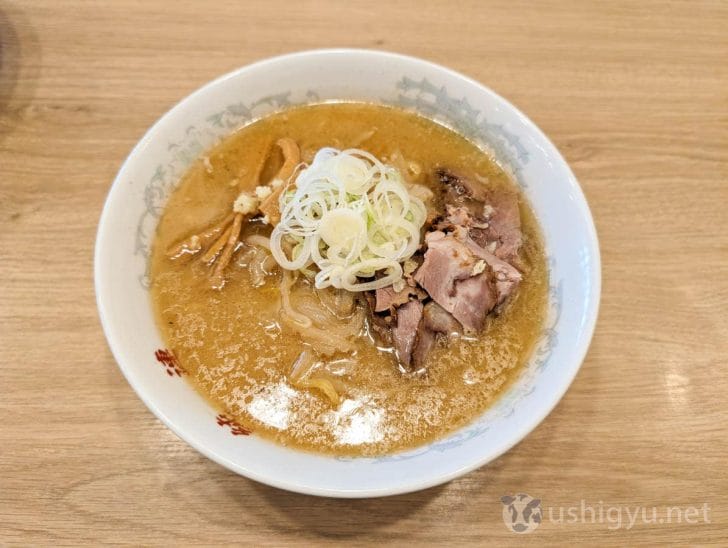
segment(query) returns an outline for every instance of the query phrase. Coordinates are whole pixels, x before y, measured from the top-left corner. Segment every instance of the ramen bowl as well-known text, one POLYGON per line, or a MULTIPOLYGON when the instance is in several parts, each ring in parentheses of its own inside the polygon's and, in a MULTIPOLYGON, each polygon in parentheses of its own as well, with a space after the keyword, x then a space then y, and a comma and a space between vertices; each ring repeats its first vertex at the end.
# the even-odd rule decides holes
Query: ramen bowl
POLYGON ((374 497, 409 492, 443 483, 490 462, 520 441, 548 415, 567 390, 585 357, 597 319, 601 280, 598 242, 587 202, 571 170, 549 139, 520 111, 485 86, 451 70, 416 58, 376 51, 338 49, 302 52, 261 61, 218 78, 187 97, 161 118, 138 143, 121 168, 110 191, 99 224, 95 254, 95 286, 100 317, 110 347, 126 379, 151 411, 183 440, 214 461, 239 474, 276 487, 307 494, 342 497, 374 497), (362 101, 404 107, 450 127, 490 153, 511 174, 531 204, 543 232, 549 267, 550 287, 547 320, 529 361, 499 398, 473 422, 443 438, 401 453, 377 457, 334 457, 290 449, 258 436, 211 406, 184 378, 185 369, 165 347, 156 325, 149 294, 149 250, 167 198, 191 163, 225 136, 260 117, 294 106, 329 101, 362 101))

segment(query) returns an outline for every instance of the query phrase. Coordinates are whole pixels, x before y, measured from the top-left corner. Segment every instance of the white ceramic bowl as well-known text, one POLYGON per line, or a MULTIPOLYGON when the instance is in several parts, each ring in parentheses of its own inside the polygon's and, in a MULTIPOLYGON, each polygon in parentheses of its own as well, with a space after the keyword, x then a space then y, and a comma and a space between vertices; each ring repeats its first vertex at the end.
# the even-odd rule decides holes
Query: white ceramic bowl
POLYGON ((154 125, 131 152, 114 181, 100 219, 95 252, 95 284, 100 317, 111 349, 126 379, 152 412, 180 437, 209 458, 238 473, 269 485, 309 494, 344 497, 364 497, 390 495, 426 488, 452 479, 491 461, 516 444, 543 420, 562 397, 575 376, 587 351, 597 318, 601 281, 598 243, 590 211, 576 179, 557 149, 525 115, 485 86, 443 67, 411 57, 375 51, 338 49, 302 52, 265 60, 240 69, 211 82, 180 102, 154 125), (253 435, 244 436, 219 416, 174 369, 174 364, 156 359, 155 352, 164 348, 151 309, 146 278, 150 244, 165 201, 190 163, 224 136, 255 119, 296 104, 341 100, 355 100, 400 105, 447 124, 493 153, 501 163, 511 169, 534 209, 544 231, 550 268, 550 307, 547 325, 531 359, 511 388, 475 422, 434 443, 388 457, 338 459, 284 448, 253 435))

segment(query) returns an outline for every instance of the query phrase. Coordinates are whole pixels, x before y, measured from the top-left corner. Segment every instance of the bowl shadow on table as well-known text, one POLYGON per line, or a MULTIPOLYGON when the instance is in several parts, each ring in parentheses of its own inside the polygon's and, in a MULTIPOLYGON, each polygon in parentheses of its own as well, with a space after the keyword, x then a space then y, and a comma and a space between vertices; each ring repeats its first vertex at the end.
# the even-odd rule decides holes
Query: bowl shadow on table
MULTIPOLYGON (((254 491, 261 502, 265 503, 269 510, 262 513, 267 521, 270 528, 280 532, 289 532, 298 536, 304 535, 313 539, 322 538, 342 539, 367 534, 371 535, 375 530, 385 528, 402 521, 406 521, 411 515, 416 514, 437 499, 444 490, 446 486, 438 486, 418 492, 386 497, 359 499, 343 499, 312 496, 289 492, 253 481, 241 478, 247 484, 244 488, 254 491)), ((237 489, 230 484, 230 499, 236 498, 237 489)))
POLYGON ((27 114, 31 99, 34 95, 39 72, 41 54, 37 35, 24 13, 16 7, 0 2, 0 143, 27 114))
POLYGON ((310 540, 323 539, 351 539, 366 534, 370 540, 379 535, 388 536, 398 522, 417 522, 416 527, 421 530, 429 528, 431 524, 422 521, 417 516, 423 515, 428 506, 439 505, 447 507, 449 513, 462 511, 474 494, 486 492, 491 488, 492 477, 474 472, 463 479, 415 492, 385 497, 358 499, 350 499, 319 497, 290 492, 269 486, 241 477, 227 471, 219 471, 228 476, 222 480, 227 501, 236 503, 249 512, 251 495, 261 504, 255 511, 258 518, 265 521, 267 527, 279 533, 289 533, 299 539, 304 536, 310 540))
MULTIPOLYGON (((314 542, 318 539, 344 540, 366 535, 369 540, 376 538, 392 540, 390 536, 398 524, 406 524, 402 530, 411 530, 410 524, 415 523, 416 528, 424 533, 432 526, 437 525, 417 517, 431 513, 428 506, 444 506, 450 512, 462 511, 476 491, 481 493, 490 489, 491 477, 480 475, 475 482, 459 480, 420 491, 395 496, 360 499, 329 498, 305 495, 282 490, 247 479, 225 470, 220 470, 216 483, 221 486, 227 504, 238 506, 243 514, 254 513, 259 524, 272 532, 314 542), (251 500, 256 500, 252 507, 251 500)), ((475 479, 470 473, 470 481, 475 479)))

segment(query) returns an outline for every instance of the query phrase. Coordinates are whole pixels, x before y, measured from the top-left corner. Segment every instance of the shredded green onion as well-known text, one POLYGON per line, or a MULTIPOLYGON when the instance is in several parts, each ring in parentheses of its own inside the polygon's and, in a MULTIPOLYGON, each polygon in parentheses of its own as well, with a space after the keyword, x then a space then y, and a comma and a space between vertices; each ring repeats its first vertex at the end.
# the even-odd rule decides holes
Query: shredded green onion
POLYGON ((323 147, 315 156, 310 166, 300 172, 295 182, 295 191, 283 193, 280 198, 281 220, 271 234, 271 253, 278 263, 287 270, 309 270, 314 264, 318 269, 314 280, 317 288, 333 287, 353 291, 364 291, 388 286, 403 278, 402 263, 411 257, 420 245, 421 230, 426 218, 426 209, 422 201, 408 192, 401 174, 395 168, 385 165, 368 152, 357 149, 340 150, 323 147), (290 258, 284 249, 293 249, 290 258))

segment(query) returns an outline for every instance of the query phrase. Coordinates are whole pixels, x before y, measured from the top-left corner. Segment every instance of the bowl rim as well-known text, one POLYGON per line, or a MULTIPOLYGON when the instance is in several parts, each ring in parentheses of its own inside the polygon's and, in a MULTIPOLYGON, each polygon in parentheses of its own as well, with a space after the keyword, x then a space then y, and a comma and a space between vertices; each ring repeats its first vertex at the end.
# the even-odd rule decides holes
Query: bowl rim
POLYGON ((504 454, 530 434, 556 407, 572 384, 585 359, 592 340, 598 319, 601 299, 601 257, 598 237, 592 214, 583 191, 569 164, 542 130, 516 106, 484 84, 466 75, 437 63, 413 56, 381 50, 361 48, 323 48, 291 52, 259 60, 232 70, 202 85, 181 99, 157 119, 146 131, 123 161, 106 196, 96 232, 94 251, 94 289, 101 325, 113 357, 130 386, 151 412, 183 441, 211 460, 236 473, 258 482, 278 488, 309 495, 346 498, 360 498, 390 496, 417 491, 445 483, 487 464, 504 454), (584 215, 591 260, 590 284, 593 289, 577 353, 559 390, 551 391, 550 400, 533 420, 507 442, 459 469, 392 487, 361 489, 357 490, 320 488, 279 479, 275 476, 253 471, 221 455, 186 432, 155 405, 152 395, 140 383, 136 382, 120 358, 120 344, 110 327, 108 317, 110 313, 103 298, 100 279, 102 274, 101 259, 103 235, 115 197, 118 193, 134 159, 152 139, 152 135, 159 126, 178 115, 184 104, 226 81, 264 65, 293 60, 299 57, 324 56, 333 54, 360 54, 377 56, 383 59, 413 63, 469 83, 513 111, 527 127, 550 147, 549 155, 558 158, 569 177, 567 183, 579 202, 579 208, 584 215))

